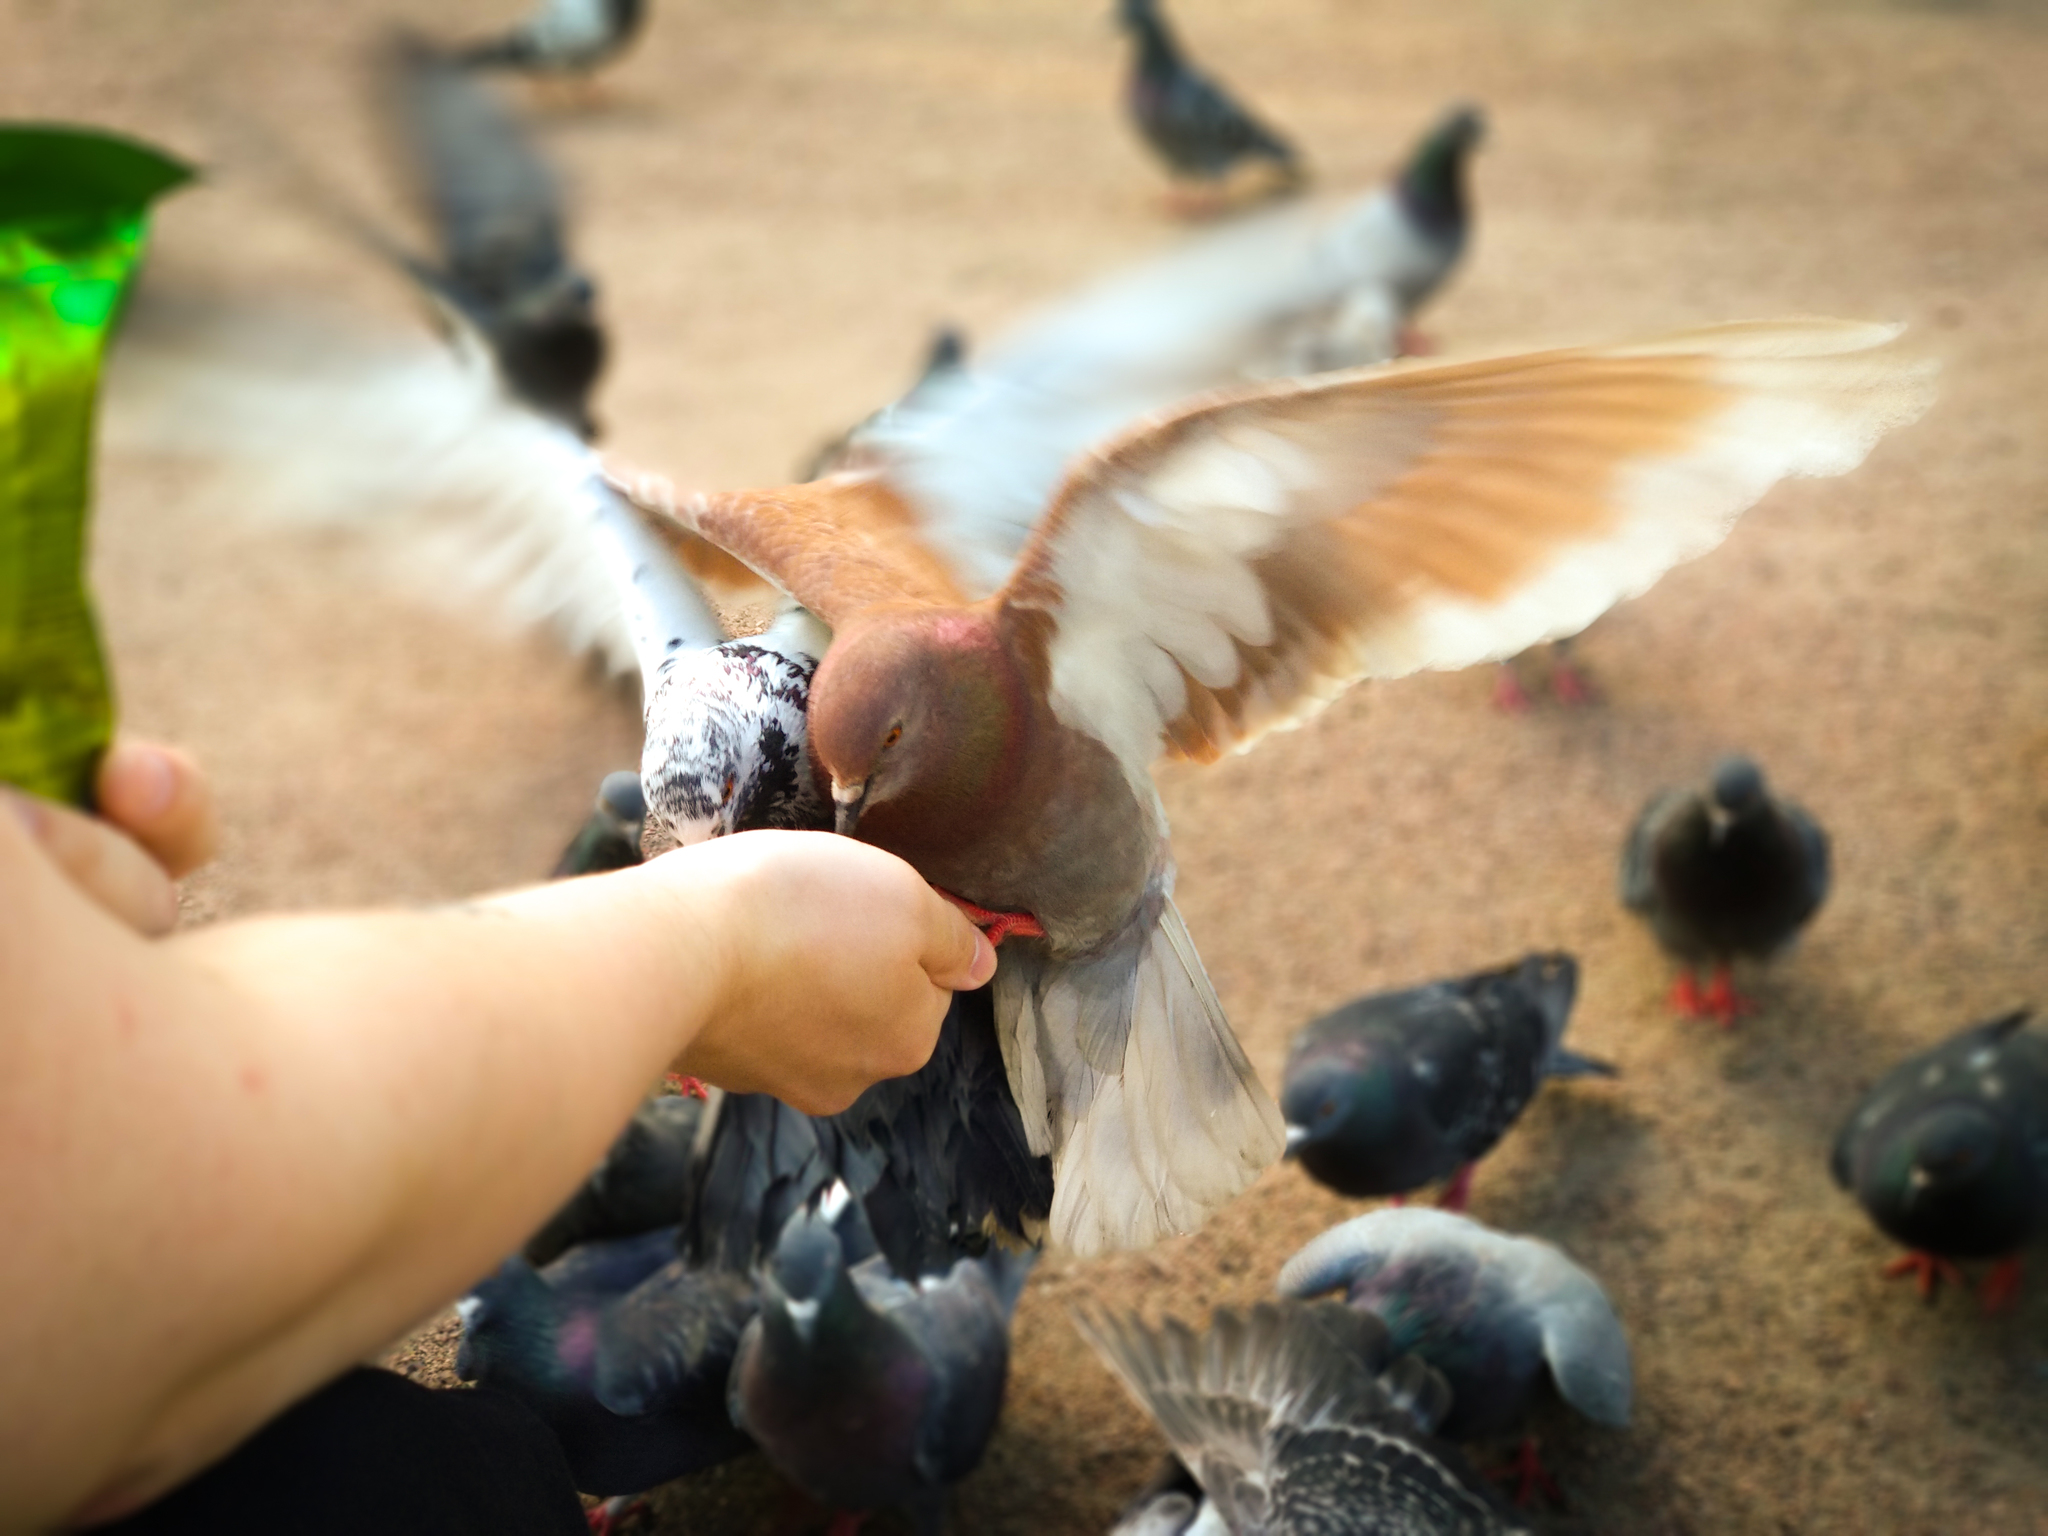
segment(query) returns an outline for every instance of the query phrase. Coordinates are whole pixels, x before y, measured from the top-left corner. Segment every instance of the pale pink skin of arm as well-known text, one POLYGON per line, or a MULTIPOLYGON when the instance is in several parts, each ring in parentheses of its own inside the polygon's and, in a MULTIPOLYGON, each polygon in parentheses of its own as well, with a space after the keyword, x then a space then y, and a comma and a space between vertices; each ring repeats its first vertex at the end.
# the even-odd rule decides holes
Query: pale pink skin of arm
MULTIPOLYGON (((131 1511, 218 1457, 276 1412, 405 1331, 486 1273, 571 1192, 666 1066, 837 1108, 847 1084, 779 1083, 768 1051, 787 1057, 789 1039, 754 1042, 731 1019, 794 1014, 771 980, 788 955, 753 956, 762 911, 788 909, 799 933, 812 914, 790 896, 790 843, 708 845, 637 868, 438 910, 255 919, 150 942, 105 916, 43 859, 11 817, 0 820, 0 1168, 0 1252, 0 1530, 37 1530, 131 1511)), ((896 928, 860 934, 898 966, 867 977, 911 1028, 879 1029, 865 1080, 916 1068, 948 996, 919 965, 909 929, 926 920, 940 950, 973 937, 934 897, 930 919, 882 867, 875 904, 896 928)), ((809 979, 820 994, 859 976, 856 953, 819 961, 842 972, 809 979)), ((845 902, 844 857, 825 849, 841 883, 821 879, 818 906, 845 902)), ((812 1028, 848 1026, 826 1002, 812 1028)))

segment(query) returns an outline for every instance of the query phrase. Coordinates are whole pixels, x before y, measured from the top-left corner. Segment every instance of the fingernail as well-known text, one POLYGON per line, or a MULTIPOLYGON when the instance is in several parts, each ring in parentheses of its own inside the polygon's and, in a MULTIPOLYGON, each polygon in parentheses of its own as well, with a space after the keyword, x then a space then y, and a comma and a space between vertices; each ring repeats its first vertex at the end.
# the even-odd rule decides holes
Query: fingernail
POLYGON ((149 747, 133 744, 118 746, 118 780, 123 786, 120 797, 130 818, 143 821, 153 820, 168 812, 176 791, 176 776, 169 760, 164 754, 149 747))
POLYGON ((977 930, 975 934, 976 953, 970 969, 970 978, 976 988, 986 984, 993 976, 997 968, 997 956, 995 948, 984 933, 977 930))

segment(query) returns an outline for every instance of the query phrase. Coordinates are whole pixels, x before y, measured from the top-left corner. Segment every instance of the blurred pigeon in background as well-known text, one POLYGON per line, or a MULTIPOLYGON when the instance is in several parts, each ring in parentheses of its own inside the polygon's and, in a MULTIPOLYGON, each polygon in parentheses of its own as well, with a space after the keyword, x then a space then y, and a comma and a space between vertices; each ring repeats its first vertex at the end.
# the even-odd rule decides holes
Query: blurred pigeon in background
POLYGON ((948 1490, 978 1465, 998 1419, 1007 1377, 1010 1321, 1035 1255, 995 1248, 982 1258, 961 1258, 946 1274, 909 1282, 896 1278, 879 1257, 851 1267, 831 1220, 847 1191, 835 1186, 816 1210, 801 1210, 789 1220, 761 1276, 761 1315, 747 1328, 730 1380, 730 1411, 779 1470, 811 1496, 844 1513, 896 1506, 908 1510, 921 1534, 943 1530, 948 1490))
POLYGON ((1881 1231, 1914 1251, 1887 1267, 1887 1275, 1914 1273, 1927 1297, 1942 1276, 1962 1283, 1953 1259, 1999 1259, 1983 1287, 1984 1305, 1995 1312, 2018 1296, 2023 1245, 2048 1228, 2048 1037, 2024 1028, 2031 1011, 2023 1009, 1963 1031, 1944 1043, 1898 1064, 1870 1090, 1842 1128, 1832 1152, 1831 1170, 1838 1185, 1852 1192, 1881 1231))
POLYGON ((1452 1181, 1440 1204, 1463 1210, 1474 1164, 1497 1144, 1547 1077, 1615 1076, 1613 1066, 1566 1050, 1561 1043, 1576 992, 1577 964, 1568 954, 1533 954, 1512 965, 1415 988, 1363 997, 1305 1026, 1291 1044, 1279 1105, 1287 1124, 1287 1152, 1315 1179, 1347 1197, 1401 1195, 1446 1176, 1452 1181))
POLYGON ((635 1237, 584 1244, 537 1271, 523 1257, 511 1257, 457 1305, 464 1326, 455 1366, 462 1378, 512 1393, 533 1409, 559 1438, 579 1491, 595 1495, 632 1494, 742 1454, 749 1442, 730 1422, 724 1407, 725 1382, 743 1329, 755 1311, 754 1287, 742 1274, 686 1269, 676 1257, 673 1227, 635 1237))
POLYGON ((609 773, 602 782, 593 809, 555 866, 551 878, 566 878, 630 867, 642 862, 641 838, 646 816, 646 804, 639 773, 631 771, 609 773))
POLYGON ((1735 959, 1763 961, 1789 945, 1827 897, 1830 881, 1829 843, 1825 833, 1802 807, 1771 795, 1759 766, 1739 754, 1719 760, 1705 788, 1670 789, 1651 799, 1631 829, 1620 858, 1621 903, 1647 921, 1660 944, 1682 967, 1671 993, 1671 1006, 1686 1017, 1712 1017, 1725 1028, 1756 1006, 1736 992, 1731 969, 1735 959), (1712 967, 1711 984, 1701 992, 1694 973, 1701 966, 1712 967))
MULTIPOLYGON (((1577 1411, 1599 1424, 1625 1428, 1631 1415, 1632 1371, 1628 1341, 1600 1283, 1555 1247, 1531 1238, 1502 1235, 1464 1216, 1424 1209, 1383 1209, 1343 1222, 1305 1245, 1282 1269, 1276 1286, 1282 1296, 1308 1298, 1343 1289, 1348 1303, 1385 1321, 1395 1351, 1417 1355, 1443 1376, 1450 1386, 1451 1406, 1439 1429, 1453 1440, 1485 1438, 1511 1430, 1521 1422, 1548 1382, 1577 1411)), ((1526 1496, 1531 1482, 1548 1480, 1527 1442, 1517 1467, 1526 1496)))
POLYGON ((1242 162, 1264 162, 1274 170, 1276 191, 1297 187, 1306 175, 1294 147, 1258 121, 1218 83, 1189 63, 1159 8, 1159 0, 1119 0, 1120 23, 1134 38, 1135 50, 1126 92, 1126 106, 1139 133, 1177 181, 1217 186, 1242 162))
POLYGON ((459 49, 455 56, 464 65, 485 68, 506 68, 537 75, 584 76, 621 55, 637 37, 647 18, 648 0, 544 0, 527 19, 505 34, 459 49))
POLYGON ((637 1236, 663 1227, 675 1229, 681 1218, 694 1160, 693 1151, 707 1104, 690 1095, 659 1095, 645 1101, 582 1186, 525 1244, 521 1253, 533 1266, 544 1266, 573 1247, 593 1241, 637 1236))
POLYGON ((432 262, 401 254, 396 258, 438 303, 458 333, 474 332, 514 396, 587 439, 597 435, 588 400, 604 363, 605 337, 596 316, 594 286, 568 255, 566 218, 557 181, 510 110, 450 57, 416 38, 401 33, 387 44, 382 57, 386 100, 413 200, 433 232, 438 255, 432 262))
POLYGON ((892 402, 877 409, 844 432, 819 447, 802 465, 798 479, 806 482, 830 474, 863 467, 862 448, 868 436, 898 413, 915 411, 919 403, 965 372, 968 343, 964 331, 948 324, 937 329, 931 337, 920 373, 909 389, 892 402))
POLYGON ((1288 1301, 1215 1311, 1208 1332, 1199 1335, 1174 1319, 1154 1328, 1137 1319, 1075 1314, 1078 1328, 1163 1431, 1206 1499, 1200 1510, 1185 1486, 1155 1484, 1117 1527, 1121 1536, 1210 1536, 1333 1536, 1340 1532, 1370 1532, 1393 1536, 1489 1536, 1521 1529, 1456 1450, 1430 1437, 1451 1398, 1443 1378, 1415 1359, 1395 1360, 1387 1331, 1377 1320, 1335 1304, 1288 1301))

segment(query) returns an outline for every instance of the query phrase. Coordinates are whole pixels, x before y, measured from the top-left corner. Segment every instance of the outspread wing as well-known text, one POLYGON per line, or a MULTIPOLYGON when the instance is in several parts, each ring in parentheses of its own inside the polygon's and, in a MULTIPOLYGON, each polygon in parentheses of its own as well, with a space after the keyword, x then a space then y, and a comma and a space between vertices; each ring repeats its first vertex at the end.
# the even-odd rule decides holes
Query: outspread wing
POLYGON ((1781 477, 1846 473, 1885 431, 1916 418, 1931 401, 1934 367, 1888 347, 1898 328, 1818 318, 1736 324, 1637 343, 1347 373, 1210 398, 1136 427, 1070 471, 1000 598, 1045 651, 1055 708, 1066 722, 1100 737, 1137 769, 1161 749, 1204 762, 1309 716, 1357 679, 1471 665, 1570 634, 1723 538, 1738 515, 1781 477))
POLYGON ((947 565, 927 546, 913 510, 876 476, 851 474, 767 490, 682 494, 665 478, 612 466, 607 471, 608 484, 640 509, 661 519, 673 551, 691 573, 732 599, 760 595, 764 583, 786 593, 834 630, 860 611, 888 603, 958 606, 968 600, 947 565))

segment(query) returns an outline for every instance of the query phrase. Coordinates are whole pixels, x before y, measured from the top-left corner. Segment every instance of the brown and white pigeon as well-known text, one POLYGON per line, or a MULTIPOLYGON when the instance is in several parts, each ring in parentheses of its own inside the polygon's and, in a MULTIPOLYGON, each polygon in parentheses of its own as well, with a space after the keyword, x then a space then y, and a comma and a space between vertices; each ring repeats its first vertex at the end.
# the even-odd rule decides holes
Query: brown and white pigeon
POLYGON ((1804 318, 1739 324, 1620 345, 1339 373, 1209 396, 1140 423, 1074 464, 1006 580, 992 592, 944 558, 918 508, 879 470, 774 490, 680 495, 656 477, 615 476, 626 494, 778 587, 835 632, 810 688, 808 743, 840 828, 899 854, 1013 945, 996 977, 999 1032, 1033 1150, 1055 1157, 1052 1240, 1081 1254, 1138 1245, 1193 1228, 1280 1154, 1281 1120, 1233 1036, 1172 901, 1173 865, 1150 765, 1163 754, 1204 762, 1306 719, 1355 680, 1490 661, 1580 628, 1681 561, 1704 553, 1780 477, 1846 473, 1884 432, 1917 417, 1931 399, 1932 369, 1891 349, 1895 327, 1804 318))

